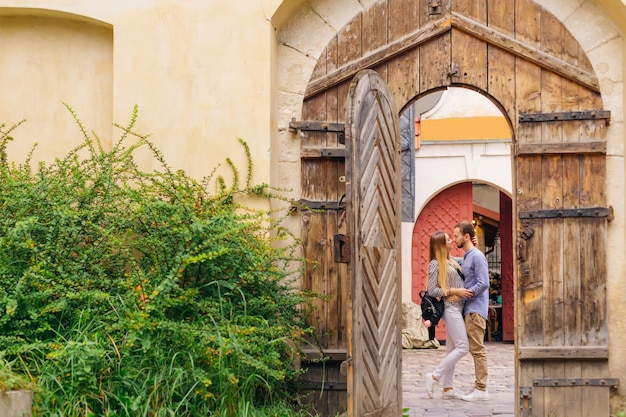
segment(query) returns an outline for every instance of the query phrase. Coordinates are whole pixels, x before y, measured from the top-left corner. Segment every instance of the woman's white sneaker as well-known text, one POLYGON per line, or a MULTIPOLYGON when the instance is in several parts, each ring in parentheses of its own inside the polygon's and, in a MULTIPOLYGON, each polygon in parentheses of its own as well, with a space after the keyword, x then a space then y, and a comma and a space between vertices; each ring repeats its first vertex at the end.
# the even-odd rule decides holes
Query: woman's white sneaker
POLYGON ((446 400, 449 399, 456 399, 461 397, 459 396, 463 395, 459 393, 459 391, 454 388, 450 389, 452 390, 447 391, 443 391, 442 395, 442 399, 446 400))
POLYGON ((431 399, 434 398, 435 392, 435 391, 440 389, 439 383, 440 382, 434 379, 433 378, 432 373, 427 373, 425 376, 425 382, 427 394, 431 399))
POLYGON ((477 401, 484 401, 489 399, 489 394, 487 390, 483 391, 476 389, 474 389, 471 393, 463 395, 459 395, 459 398, 465 401, 470 401, 468 402, 477 401))

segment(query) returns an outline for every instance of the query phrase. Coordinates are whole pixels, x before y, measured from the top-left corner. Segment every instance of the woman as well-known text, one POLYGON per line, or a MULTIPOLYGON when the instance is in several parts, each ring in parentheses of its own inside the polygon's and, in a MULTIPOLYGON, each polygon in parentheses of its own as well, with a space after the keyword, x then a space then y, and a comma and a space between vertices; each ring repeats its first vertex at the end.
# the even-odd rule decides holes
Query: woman
POLYGON ((434 398, 435 394, 443 387, 442 399, 448 399, 457 398, 458 394, 452 385, 455 366, 458 361, 469 352, 469 345, 463 315, 464 298, 471 298, 471 292, 463 288, 463 281, 460 264, 450 256, 450 251, 455 247, 453 241, 446 233, 440 231, 432 234, 430 238, 429 249, 428 293, 435 298, 443 297, 445 301, 445 307, 443 317, 446 327, 446 356, 433 373, 426 373, 426 388, 429 398, 434 398))

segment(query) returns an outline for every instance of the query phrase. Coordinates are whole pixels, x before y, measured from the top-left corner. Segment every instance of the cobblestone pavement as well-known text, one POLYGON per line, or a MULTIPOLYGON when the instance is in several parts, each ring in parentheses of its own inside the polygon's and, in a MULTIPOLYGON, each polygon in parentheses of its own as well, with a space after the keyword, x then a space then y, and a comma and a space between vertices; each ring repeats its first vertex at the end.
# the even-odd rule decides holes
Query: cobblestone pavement
MULTIPOLYGON (((514 389, 515 385, 514 366, 514 345, 500 342, 486 342, 489 374, 488 381, 488 389, 490 396, 489 401, 468 402, 458 399, 442 401, 441 397, 432 399, 428 398, 425 389, 424 375, 433 371, 439 363, 445 356, 445 346, 435 349, 403 349, 402 363, 403 407, 409 408, 408 417, 514 417, 514 406, 515 402, 514 389)), ((455 386, 462 392, 468 392, 473 389, 474 371, 472 356, 468 354, 460 360, 456 367, 455 386)))

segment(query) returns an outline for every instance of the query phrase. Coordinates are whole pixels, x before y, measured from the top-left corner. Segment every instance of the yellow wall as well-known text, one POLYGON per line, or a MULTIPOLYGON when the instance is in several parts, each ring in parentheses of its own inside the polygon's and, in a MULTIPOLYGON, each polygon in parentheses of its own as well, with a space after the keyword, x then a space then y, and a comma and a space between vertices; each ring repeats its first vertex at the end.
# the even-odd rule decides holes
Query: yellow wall
POLYGON ((487 116, 489 117, 458 118, 424 119, 420 122, 421 128, 421 142, 430 141, 447 141, 470 140, 511 139, 511 133, 509 125, 504 117, 487 116))
MULTIPOLYGON (((111 127, 113 123, 128 124, 134 104, 139 106, 138 133, 149 134, 173 168, 181 168, 198 178, 210 174, 214 167, 230 157, 242 168, 246 156, 237 141, 238 136, 250 143, 255 165, 255 182, 269 182, 270 164, 272 36, 271 10, 264 10, 263 1, 139 0, 0 0, 0 53, 3 65, 0 71, 0 123, 11 125, 26 117, 27 123, 17 130, 9 157, 19 162, 36 141, 41 145, 32 157, 35 162, 61 156, 81 139, 80 132, 61 103, 66 102, 75 110, 87 129, 96 131, 107 144, 119 137, 119 130, 111 127)), ((146 170, 158 167, 145 151, 138 156, 146 170)))

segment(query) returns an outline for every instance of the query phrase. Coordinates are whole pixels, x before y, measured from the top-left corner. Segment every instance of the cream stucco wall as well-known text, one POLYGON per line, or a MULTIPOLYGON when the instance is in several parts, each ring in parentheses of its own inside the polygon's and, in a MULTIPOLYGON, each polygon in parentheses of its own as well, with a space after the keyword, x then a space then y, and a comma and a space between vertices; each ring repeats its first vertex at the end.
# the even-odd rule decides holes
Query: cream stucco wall
MULTIPOLYGON (((79 141, 80 135, 61 102, 66 102, 73 107, 87 128, 95 130, 108 143, 119 135, 119 130, 110 128, 113 122, 126 124, 136 103, 139 107, 138 133, 149 134, 174 168, 183 168, 196 177, 207 175, 228 156, 241 164, 245 158, 236 138, 241 137, 252 145, 256 182, 269 182, 270 168, 269 160, 271 121, 271 85, 273 29, 270 20, 273 10, 264 8, 263 1, 225 1, 113 0, 108 1, 78 0, 0 0, 0 17, 26 30, 13 29, 10 37, 0 36, 0 43, 4 69, 0 81, 4 99, 0 103, 0 121, 10 125, 26 117, 28 122, 14 133, 23 149, 36 141, 54 146, 40 147, 34 156, 34 160, 48 160, 65 153, 67 137, 79 141), (84 63, 99 53, 102 65, 84 63), (27 57, 41 55, 37 63, 30 63, 27 57), (38 37, 30 36, 37 28, 38 37)), ((142 161, 148 169, 154 167, 152 159, 145 156, 142 161)), ((3 25, 3 33, 10 31, 3 25)))
MULTIPOLYGON (((356 14, 374 4, 373 0, 0 0, 0 43, 4 69, 0 73, 0 121, 9 125, 25 117, 32 126, 16 131, 17 155, 37 141, 42 144, 33 158, 46 160, 61 155, 80 136, 61 106, 64 101, 74 108, 88 129, 94 129, 106 140, 111 140, 113 122, 127 123, 134 104, 140 105, 138 132, 149 134, 173 167, 186 169, 192 176, 201 177, 230 155, 239 164, 244 158, 235 138, 241 137, 250 143, 255 166, 255 180, 292 189, 291 195, 299 197, 299 141, 288 130, 289 119, 300 115, 303 94, 317 58, 332 36, 356 14), (39 58, 34 64, 28 62, 34 56, 39 58)), ((605 106, 613 116, 607 133, 608 157, 607 199, 615 210, 615 219, 609 224, 610 262, 608 281, 611 365, 614 376, 626 375, 626 361, 617 357, 626 343, 626 314, 623 248, 626 244, 624 147, 625 69, 626 0, 538 0, 567 26, 584 48, 598 76, 605 106)), ((294 215, 292 227, 297 231, 299 225, 294 215)), ((152 163, 146 157, 143 162, 149 169, 152 163)))

